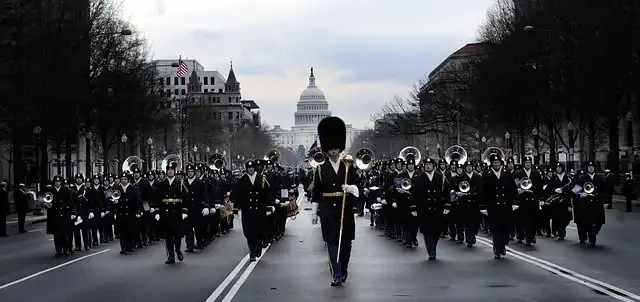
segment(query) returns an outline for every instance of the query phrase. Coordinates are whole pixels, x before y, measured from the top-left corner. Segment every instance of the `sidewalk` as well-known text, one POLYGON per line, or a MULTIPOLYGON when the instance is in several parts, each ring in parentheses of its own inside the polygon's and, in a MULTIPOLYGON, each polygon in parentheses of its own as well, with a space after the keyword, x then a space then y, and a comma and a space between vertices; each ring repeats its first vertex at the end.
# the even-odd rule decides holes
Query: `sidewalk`
MULTIPOLYGON (((27 213, 26 217, 25 218, 25 224, 35 224, 39 223, 46 222, 47 219, 47 215, 34 215, 31 213, 27 213)), ((9 214, 6 218, 6 224, 9 226, 17 225, 18 221, 17 214, 13 213, 14 214, 9 214)))
MULTIPOLYGON (((626 202, 626 201, 623 195, 619 195, 615 194, 613 196, 613 203, 616 204, 625 204, 626 202)), ((640 200, 634 199, 636 200, 632 200, 632 205, 636 206, 640 206, 640 200)))

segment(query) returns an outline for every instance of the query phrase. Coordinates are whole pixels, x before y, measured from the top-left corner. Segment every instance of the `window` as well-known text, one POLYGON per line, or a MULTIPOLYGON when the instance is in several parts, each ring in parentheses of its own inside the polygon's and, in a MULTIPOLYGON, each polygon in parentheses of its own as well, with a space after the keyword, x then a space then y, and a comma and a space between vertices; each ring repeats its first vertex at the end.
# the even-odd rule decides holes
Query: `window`
POLYGON ((185 89, 181 89, 181 95, 185 95, 186 94, 186 90, 185 89))
POLYGON ((172 90, 168 89, 166 91, 166 96, 170 96, 171 95, 171 91, 172 90))
POLYGON ((240 97, 236 97, 236 103, 239 103, 240 99, 240 97))
POLYGON ((204 77, 204 85, 208 85, 208 77, 204 77))
POLYGON ((215 78, 214 77, 210 77, 210 81, 211 85, 215 85, 215 78))
POLYGON ((236 120, 239 120, 240 118, 240 112, 236 112, 236 120))
POLYGON ((186 85, 186 81, 185 77, 181 77, 181 81, 180 79, 181 85, 186 85))
POLYGON ((228 119, 231 120, 233 119, 233 112, 228 112, 228 119))
POLYGON ((166 85, 170 85, 171 83, 171 77, 166 77, 166 85))
POLYGON ((164 85, 164 78, 160 77, 162 78, 159 78, 159 85, 164 85))
POLYGON ((220 97, 216 97, 216 103, 220 103, 220 97))
POLYGON ((174 91, 174 95, 179 95, 179 89, 175 89, 174 91))
POLYGON ((232 97, 229 97, 228 100, 230 104, 232 101, 232 97))
POLYGON ((218 93, 223 93, 223 89, 218 89, 218 93))
MULTIPOLYGON (((208 93, 208 89, 204 89, 204 93, 208 93)), ((205 77, 205 79, 206 79, 206 78, 205 77)))
POLYGON ((178 77, 174 77, 174 85, 179 85, 179 78, 178 77))

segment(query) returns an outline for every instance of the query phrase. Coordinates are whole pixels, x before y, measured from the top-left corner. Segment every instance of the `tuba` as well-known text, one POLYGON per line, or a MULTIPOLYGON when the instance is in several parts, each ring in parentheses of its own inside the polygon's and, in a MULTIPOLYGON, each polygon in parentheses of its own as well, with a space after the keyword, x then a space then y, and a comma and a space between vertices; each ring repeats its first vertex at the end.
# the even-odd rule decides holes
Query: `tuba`
POLYGON ((326 159, 326 155, 322 152, 320 148, 317 148, 310 150, 311 155, 312 153, 311 159, 309 163, 312 168, 315 168, 320 165, 324 163, 326 159))
POLYGON ((137 156, 129 156, 129 157, 125 159, 122 165, 122 171, 132 173, 134 168, 138 168, 142 167, 143 162, 141 158, 137 156))
POLYGON ((415 162, 416 167, 420 162, 421 160, 421 154, 419 150, 415 147, 411 146, 407 146, 401 150, 398 156, 399 159, 400 157, 403 161, 407 162, 406 161, 412 158, 415 162))
POLYGON ((466 193, 470 191, 471 189, 471 185, 468 181, 464 180, 462 181, 460 181, 458 185, 458 190, 463 193, 466 193))
POLYGON ((585 182, 582 187, 583 187, 583 192, 587 194, 593 194, 595 191, 595 185, 591 182, 585 182))
POLYGON ((168 154, 162 161, 161 166, 162 172, 163 170, 166 174, 166 168, 167 164, 174 162, 176 162, 178 167, 181 168, 182 166, 182 161, 179 155, 177 154, 168 154))
POLYGON ((224 166, 224 155, 219 153, 216 153, 212 155, 210 160, 209 163, 209 167, 213 170, 221 170, 224 166))
POLYGON ((356 158, 355 162, 358 169, 365 170, 369 168, 372 162, 374 157, 374 153, 370 149, 364 148, 359 150, 356 154, 356 158))
POLYGON ((278 162, 280 157, 280 153, 278 150, 274 149, 270 149, 265 155, 263 158, 265 160, 269 160, 273 162, 274 163, 278 162))
POLYGON ((460 166, 464 165, 468 158, 466 150, 461 146, 459 145, 453 145, 446 149, 445 154, 445 160, 449 165, 453 160, 457 161, 460 166))
POLYGON ((490 155, 493 154, 497 154, 501 159, 505 159, 505 154, 500 148, 496 147, 488 147, 483 153, 481 157, 482 162, 486 163, 486 164, 490 165, 491 163, 489 160, 490 155))

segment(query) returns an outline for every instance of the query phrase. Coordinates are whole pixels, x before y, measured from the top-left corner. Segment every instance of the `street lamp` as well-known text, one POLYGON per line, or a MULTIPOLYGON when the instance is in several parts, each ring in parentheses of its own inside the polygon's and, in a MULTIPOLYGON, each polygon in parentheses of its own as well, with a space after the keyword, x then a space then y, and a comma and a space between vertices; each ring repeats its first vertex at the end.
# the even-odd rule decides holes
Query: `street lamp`
POLYGON ((633 161, 634 157, 633 152, 634 146, 633 127, 634 117, 632 113, 628 112, 626 116, 627 124, 627 136, 628 150, 627 154, 628 160, 628 167, 629 173, 631 173, 632 178, 633 176, 633 161))
POLYGON ((39 189, 40 185, 44 179, 41 172, 40 173, 40 169, 42 169, 40 161, 41 161, 40 151, 40 138, 39 136, 42 130, 40 126, 34 126, 32 130, 33 130, 33 133, 36 137, 36 169, 38 172, 38 176, 36 180, 37 181, 36 185, 36 189, 39 193, 40 187, 39 189))
POLYGON ((127 138, 126 134, 123 134, 121 137, 121 141, 122 143, 126 143, 128 140, 128 136, 127 138))
POLYGON ((147 140, 148 150, 148 158, 147 169, 148 171, 152 169, 153 168, 152 159, 152 154, 153 140, 150 136, 147 140))
POLYGON ((539 158, 538 160, 539 154, 539 133, 537 128, 533 128, 531 132, 534 137, 534 163, 537 164, 539 163, 539 158))

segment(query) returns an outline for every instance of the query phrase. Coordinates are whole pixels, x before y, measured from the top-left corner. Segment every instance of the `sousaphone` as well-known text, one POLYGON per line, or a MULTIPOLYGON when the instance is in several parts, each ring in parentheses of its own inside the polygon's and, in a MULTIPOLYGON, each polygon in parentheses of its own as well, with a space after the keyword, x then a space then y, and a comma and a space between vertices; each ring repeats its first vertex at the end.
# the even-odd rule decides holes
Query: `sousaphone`
POLYGON ((221 170, 224 166, 224 155, 220 153, 216 153, 212 155, 210 160, 208 164, 211 169, 214 170, 221 170))
POLYGON ((403 161, 407 162, 407 160, 412 159, 414 160, 416 167, 420 162, 422 158, 421 159, 421 154, 418 148, 411 146, 407 146, 401 150, 398 156, 398 158, 402 159, 403 161))
POLYGON ((444 158, 448 165, 449 164, 455 160, 461 166, 465 164, 468 158, 466 150, 461 146, 457 145, 453 145, 446 149, 444 158))
POLYGON ((482 162, 486 163, 487 165, 491 165, 491 163, 489 160, 491 154, 495 154, 498 155, 503 161, 505 158, 505 154, 500 148, 496 147, 488 147, 483 153, 481 157, 482 162))
POLYGON ((265 155, 263 158, 265 160, 269 160, 274 163, 276 163, 278 162, 280 157, 280 153, 278 150, 274 149, 270 149, 265 155))
POLYGON ((177 166, 179 170, 182 166, 182 162, 181 157, 177 154, 169 154, 163 159, 161 164, 161 168, 166 174, 166 168, 167 164, 174 162, 177 163, 177 166))
POLYGON ((134 168, 141 168, 143 162, 141 158, 137 156, 129 156, 129 157, 125 159, 122 165, 122 171, 124 172, 128 172, 132 173, 134 168))

